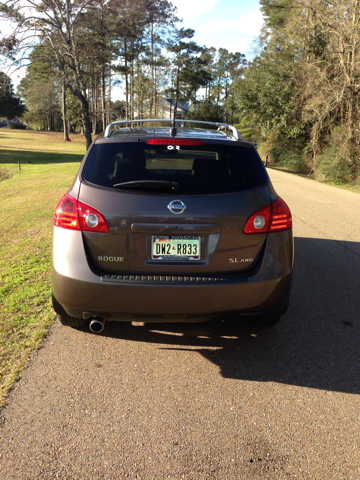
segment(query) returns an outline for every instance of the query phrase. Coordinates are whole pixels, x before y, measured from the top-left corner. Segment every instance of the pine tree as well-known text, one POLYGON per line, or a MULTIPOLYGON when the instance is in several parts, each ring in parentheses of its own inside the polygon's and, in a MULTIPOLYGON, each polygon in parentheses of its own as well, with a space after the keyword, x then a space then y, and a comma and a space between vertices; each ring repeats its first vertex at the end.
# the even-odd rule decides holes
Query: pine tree
POLYGON ((5 117, 10 120, 16 117, 21 117, 26 110, 26 108, 18 97, 15 96, 12 83, 9 77, 4 73, 0 71, 0 116, 5 117))

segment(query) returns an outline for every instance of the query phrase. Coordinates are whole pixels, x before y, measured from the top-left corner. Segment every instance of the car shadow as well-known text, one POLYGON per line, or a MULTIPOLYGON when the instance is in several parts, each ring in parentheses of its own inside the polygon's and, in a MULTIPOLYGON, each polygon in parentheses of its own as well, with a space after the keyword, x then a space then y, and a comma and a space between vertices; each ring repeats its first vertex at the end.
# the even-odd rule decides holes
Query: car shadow
POLYGON ((203 356, 219 367, 221 375, 226 378, 279 383, 349 393, 360 393, 360 243, 308 238, 295 238, 295 265, 292 295, 289 310, 278 325, 270 329, 251 328, 235 322, 224 322, 193 324, 146 324, 142 326, 115 322, 108 322, 102 335, 140 342, 157 343, 159 349, 177 350, 180 356, 183 349, 203 356))
POLYGON ((63 163, 80 163, 85 155, 83 154, 65 153, 61 153, 43 152, 34 150, 30 150, 25 147, 18 147, 17 150, 3 149, 0 150, 0 164, 17 164, 19 161, 19 156, 21 152, 21 164, 40 164, 63 163))

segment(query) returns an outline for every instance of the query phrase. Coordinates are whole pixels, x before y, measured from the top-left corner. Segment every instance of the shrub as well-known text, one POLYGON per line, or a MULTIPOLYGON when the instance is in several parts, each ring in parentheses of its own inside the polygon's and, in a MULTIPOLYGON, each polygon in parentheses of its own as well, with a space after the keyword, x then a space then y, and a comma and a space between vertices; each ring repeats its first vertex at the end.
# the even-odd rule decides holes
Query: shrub
POLYGON ((28 127, 26 125, 19 123, 15 123, 11 124, 10 122, 9 127, 11 129, 19 129, 24 130, 28 127))
POLYGON ((5 180, 11 178, 12 176, 11 172, 7 170, 4 168, 0 168, 0 182, 5 180))
POLYGON ((284 137, 273 135, 259 145, 258 149, 262 158, 266 158, 266 155, 270 155, 270 162, 271 162, 279 166, 285 167, 302 173, 308 173, 309 171, 307 160, 306 149, 304 140, 300 137, 296 139, 291 139, 284 137))
POLYGON ((349 157, 344 150, 335 145, 331 144, 317 159, 317 167, 316 171, 320 176, 322 175, 325 181, 332 181, 338 184, 344 184, 349 183, 354 180, 353 164, 350 162, 349 157))
POLYGON ((327 140, 327 148, 316 159, 316 170, 319 174, 324 176, 324 181, 328 180, 340 184, 350 183, 356 181, 358 173, 355 167, 355 163, 354 159, 359 156, 358 150, 347 141, 346 130, 342 127, 337 127, 332 131, 331 135, 327 140))

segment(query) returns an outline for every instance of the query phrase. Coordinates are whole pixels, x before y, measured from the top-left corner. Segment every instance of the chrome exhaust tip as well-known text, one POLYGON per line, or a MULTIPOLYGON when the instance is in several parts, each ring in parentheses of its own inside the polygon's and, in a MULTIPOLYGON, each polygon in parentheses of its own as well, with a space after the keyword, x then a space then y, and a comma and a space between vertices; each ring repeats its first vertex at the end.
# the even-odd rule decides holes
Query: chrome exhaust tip
POLYGON ((89 326, 90 331, 97 334, 102 332, 104 330, 104 326, 105 322, 103 319, 99 318, 93 318, 90 323, 89 326))

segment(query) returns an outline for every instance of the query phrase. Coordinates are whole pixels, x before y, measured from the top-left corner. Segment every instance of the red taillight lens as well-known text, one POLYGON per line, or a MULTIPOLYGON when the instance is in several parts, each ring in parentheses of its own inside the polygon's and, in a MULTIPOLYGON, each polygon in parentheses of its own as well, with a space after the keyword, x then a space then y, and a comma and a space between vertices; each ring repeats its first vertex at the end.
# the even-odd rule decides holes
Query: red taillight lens
POLYGON ((286 203, 279 197, 277 200, 257 211, 248 218, 243 231, 246 234, 264 233, 287 230, 292 228, 292 218, 290 210, 286 203))
POLYGON ((158 139, 152 139, 146 140, 146 143, 152 145, 180 145, 178 146, 185 145, 192 145, 190 146, 203 145, 204 143, 205 142, 199 140, 185 139, 176 139, 178 138, 170 139, 160 139, 156 138, 158 139))
POLYGON ((80 220, 81 229, 84 231, 99 232, 106 233, 110 230, 104 217, 100 212, 93 208, 82 202, 78 201, 78 212, 80 220))
POLYGON ((54 213, 53 224, 60 227, 75 230, 80 230, 80 224, 78 215, 77 210, 77 200, 68 194, 66 194, 59 202, 56 208, 54 213))
POLYGON ((269 231, 269 227, 271 220, 272 208, 271 204, 257 211, 249 217, 247 221, 243 230, 245 234, 261 233, 265 233, 269 231))
POLYGON ((59 202, 55 210, 53 224, 60 227, 68 229, 107 233, 110 230, 104 217, 100 212, 84 203, 77 200, 67 193, 59 202))
POLYGON ((270 231, 279 231, 286 230, 292 228, 292 217, 291 212, 287 204, 280 198, 275 201, 272 204, 273 209, 272 214, 272 220, 271 224, 270 231))

